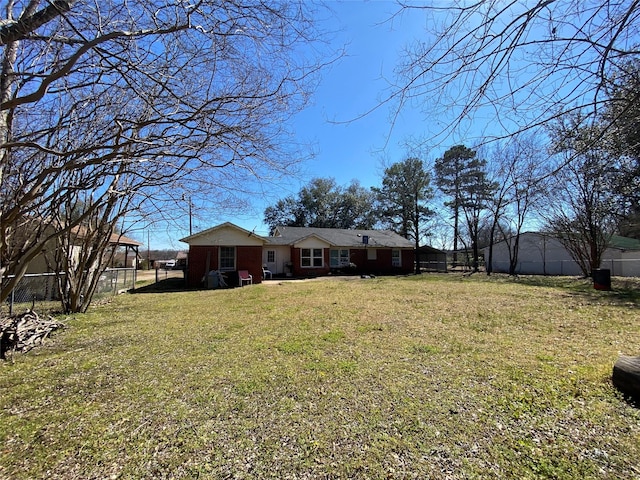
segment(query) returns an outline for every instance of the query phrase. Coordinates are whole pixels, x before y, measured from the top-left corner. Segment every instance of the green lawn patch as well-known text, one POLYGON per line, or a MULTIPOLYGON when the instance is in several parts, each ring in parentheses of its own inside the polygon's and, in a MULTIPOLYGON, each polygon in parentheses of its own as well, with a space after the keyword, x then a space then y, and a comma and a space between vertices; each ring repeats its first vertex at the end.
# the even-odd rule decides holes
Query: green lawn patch
POLYGON ((627 403, 610 383, 611 369, 619 354, 640 355, 640 305, 632 284, 609 292, 592 291, 573 279, 530 280, 480 276, 428 275, 421 276, 257 285, 228 290, 127 294, 66 321, 67 328, 55 334, 43 347, 0 365, 0 479, 162 478, 264 478, 454 479, 481 478, 635 479, 640 477, 640 410, 627 403))

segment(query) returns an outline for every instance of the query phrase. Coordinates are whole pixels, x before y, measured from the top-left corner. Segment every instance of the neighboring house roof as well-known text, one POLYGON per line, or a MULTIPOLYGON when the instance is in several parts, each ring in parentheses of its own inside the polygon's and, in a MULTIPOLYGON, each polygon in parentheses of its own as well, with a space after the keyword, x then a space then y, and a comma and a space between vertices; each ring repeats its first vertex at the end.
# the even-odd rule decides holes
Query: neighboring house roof
POLYGON ((609 243, 609 247, 618 249, 623 250, 640 250, 640 240, 632 238, 625 237, 614 235, 611 239, 609 243))
POLYGON ((124 246, 141 246, 144 244, 123 235, 115 233, 110 236, 109 243, 113 245, 124 246))
MULTIPOLYGON (((119 233, 112 233, 109 238, 109 244, 119 246, 141 246, 144 244, 119 233)), ((76 226, 71 228, 71 232, 79 238, 84 238, 87 231, 86 227, 82 226, 76 226)))
POLYGON ((362 247, 364 237, 368 237, 368 247, 413 248, 412 242, 389 230, 338 229, 330 228, 300 227, 279 226, 274 231, 274 236, 266 237, 268 244, 275 245, 287 245, 295 243, 307 238, 314 236, 326 242, 332 246, 339 247, 362 247))

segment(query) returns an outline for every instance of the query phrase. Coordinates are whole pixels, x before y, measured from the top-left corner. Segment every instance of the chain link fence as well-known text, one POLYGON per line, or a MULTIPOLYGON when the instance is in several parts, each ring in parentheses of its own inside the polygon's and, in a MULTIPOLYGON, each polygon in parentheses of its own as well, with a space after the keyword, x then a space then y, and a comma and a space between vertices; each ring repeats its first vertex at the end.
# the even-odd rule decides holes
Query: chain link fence
MULTIPOLYGON (((544 262, 534 261, 520 261, 517 263, 515 273, 522 275, 561 275, 578 276, 582 275, 582 271, 578 264, 572 260, 557 260, 544 262)), ((600 266, 601 269, 609 269, 611 276, 630 277, 640 277, 640 259, 602 259, 600 266)), ((501 272, 505 273, 509 271, 509 261, 493 261, 493 271, 497 273, 501 272)))
MULTIPOLYGON (((22 277, 4 304, 0 305, 0 314, 10 314, 28 309, 35 309, 39 311, 52 311, 60 309, 60 297, 55 273, 44 273, 42 274, 27 274, 22 277)), ((93 298, 94 302, 134 288, 137 274, 136 268, 119 268, 117 269, 108 269, 100 276, 97 288, 93 298)))

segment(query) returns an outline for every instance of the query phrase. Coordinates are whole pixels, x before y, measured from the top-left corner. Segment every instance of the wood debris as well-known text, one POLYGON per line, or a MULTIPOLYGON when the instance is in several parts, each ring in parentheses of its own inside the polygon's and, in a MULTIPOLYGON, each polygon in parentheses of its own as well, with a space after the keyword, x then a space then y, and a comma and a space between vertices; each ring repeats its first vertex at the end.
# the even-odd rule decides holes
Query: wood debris
POLYGON ((64 327, 63 323, 56 321, 50 315, 45 318, 41 318, 34 310, 27 310, 24 314, 13 316, 0 318, 0 359, 5 360, 7 352, 27 352, 37 346, 42 344, 44 339, 48 337, 52 331, 64 327))

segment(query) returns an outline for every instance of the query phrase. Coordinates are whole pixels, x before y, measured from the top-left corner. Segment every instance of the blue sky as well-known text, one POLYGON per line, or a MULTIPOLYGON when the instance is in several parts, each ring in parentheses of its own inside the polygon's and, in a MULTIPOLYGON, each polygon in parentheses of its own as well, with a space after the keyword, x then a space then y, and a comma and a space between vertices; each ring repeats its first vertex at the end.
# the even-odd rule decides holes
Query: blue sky
MULTIPOLYGON (((356 178, 364 188, 380 185, 384 167, 412 155, 431 163, 453 145, 464 144, 473 148, 544 120, 565 105, 589 105, 596 93, 602 91, 596 72, 590 72, 588 66, 599 68, 600 51, 582 46, 573 51, 571 38, 601 31, 600 17, 577 21, 580 15, 564 19, 561 14, 574 11, 564 4, 529 23, 522 39, 519 22, 511 23, 515 17, 521 22, 528 16, 519 15, 527 2, 511 3, 494 26, 521 40, 515 51, 507 52, 507 61, 489 54, 505 39, 502 35, 485 37, 492 41, 482 43, 482 54, 473 56, 474 44, 466 44, 465 31, 477 25, 473 14, 456 23, 456 10, 415 8, 402 11, 394 0, 326 0, 335 15, 328 19, 323 13, 320 29, 334 33, 331 49, 345 51, 345 55, 325 69, 309 107, 293 118, 290 128, 299 144, 310 144, 316 156, 300 166, 303 174, 263 187, 266 195, 247 195, 252 202, 242 214, 194 208, 194 233, 228 221, 261 235, 269 234, 262 218, 265 208, 290 195, 294 195, 314 177, 333 178, 343 187, 356 178), (417 96, 394 118, 394 103, 380 104, 389 92, 390 84, 397 80, 396 70, 403 60, 405 49, 415 42, 434 43, 427 30, 451 25, 455 26, 438 48, 448 49, 451 35, 462 34, 456 39, 458 51, 472 51, 471 61, 461 70, 456 70, 461 63, 454 55, 439 63, 429 76, 421 77, 412 93, 417 96), (456 131, 444 131, 457 119, 461 120, 456 131), (489 79, 489 89, 477 88, 489 79), (553 12, 561 21, 550 21, 553 12), (482 91, 475 103, 472 96, 482 91)), ((180 218, 183 227, 153 225, 143 236, 149 234, 152 248, 188 248, 178 240, 189 235, 187 215, 180 218)), ((619 40, 622 48, 629 49, 636 39, 622 35, 619 40)), ((425 3, 447 7, 450 3, 433 0, 425 3)), ((544 130, 533 132, 544 142, 544 130)), ((476 3, 481 16, 484 3, 476 3)), ((605 8, 599 15, 609 15, 605 8)))
MULTIPOLYGON (((391 125, 392 105, 378 106, 395 74, 402 51, 408 44, 425 36, 425 17, 415 10, 394 17, 399 5, 390 1, 353 1, 328 2, 335 15, 323 27, 334 32, 333 48, 338 49, 344 45, 346 55, 325 70, 309 107, 295 117, 292 128, 299 142, 311 144, 317 156, 301 166, 304 174, 300 177, 269 188, 271 198, 255 198, 250 209, 243 215, 225 215, 223 211, 210 215, 206 212, 195 212, 199 219, 194 219, 194 232, 228 221, 262 235, 268 235, 268 228, 262 221, 264 209, 278 199, 297 193, 312 177, 333 177, 339 185, 346 185, 356 178, 366 188, 380 184, 384 166, 405 159, 411 152, 408 145, 425 136, 436 123, 434 119, 427 118, 420 107, 404 109, 391 125)), ((150 242, 152 248, 169 248, 184 249, 188 246, 178 240, 189 234, 188 225, 183 229, 152 228, 150 242)), ((422 158, 432 161, 450 146, 467 140, 453 137, 450 142, 433 149, 427 149, 422 158)))

